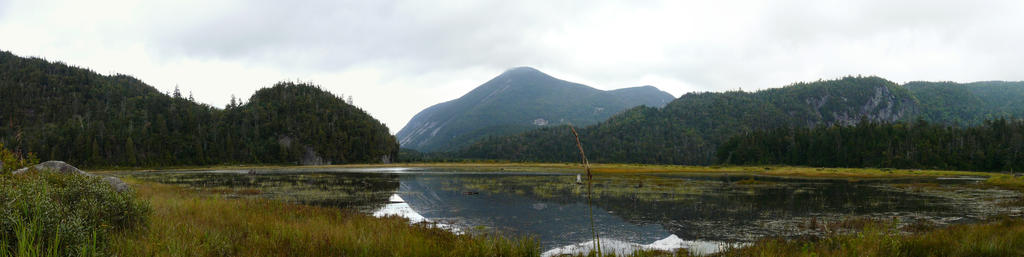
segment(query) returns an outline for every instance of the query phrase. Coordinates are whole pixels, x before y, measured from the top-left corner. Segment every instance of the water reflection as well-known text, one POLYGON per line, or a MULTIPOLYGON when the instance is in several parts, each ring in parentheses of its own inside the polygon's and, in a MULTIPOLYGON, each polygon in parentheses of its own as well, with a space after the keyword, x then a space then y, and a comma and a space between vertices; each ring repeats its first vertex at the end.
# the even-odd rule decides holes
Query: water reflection
MULTIPOLYGON (((465 182, 470 179, 500 176, 499 180, 509 177, 507 175, 417 175, 403 176, 399 193, 406 202, 423 216, 437 220, 471 228, 496 230, 508 234, 535 236, 542 243, 542 247, 549 248, 582 242, 591 238, 590 219, 585 201, 553 201, 528 197, 528 192, 513 193, 482 191, 480 187, 465 182)), ((657 224, 634 224, 598 206, 594 208, 594 219, 603 236, 634 242, 650 242, 667 237, 670 233, 657 224)), ((553 180, 555 176, 541 176, 553 180)))
MULTIPOLYGON (((741 176, 699 175, 605 175, 594 177, 594 219, 602 238, 621 242, 625 245, 645 245, 677 236, 673 242, 698 245, 702 242, 748 242, 764 236, 789 236, 815 234, 815 228, 801 227, 809 220, 835 220, 851 217, 893 218, 909 222, 918 219, 967 222, 1007 211, 996 203, 999 199, 1019 197, 1019 193, 996 190, 982 191, 966 186, 977 182, 966 180, 875 180, 871 181, 817 180, 741 176), (929 190, 906 189, 916 183, 927 183, 929 190)), ((400 170, 313 170, 301 171, 136 173, 131 175, 142 179, 182 185, 237 197, 266 197, 301 203, 355 209, 370 213, 380 210, 393 199, 401 199, 406 206, 391 211, 415 214, 424 219, 451 225, 463 231, 499 231, 506 234, 534 236, 546 250, 592 240, 584 187, 575 183, 575 174, 549 173, 526 173, 456 172, 440 169, 400 170)))

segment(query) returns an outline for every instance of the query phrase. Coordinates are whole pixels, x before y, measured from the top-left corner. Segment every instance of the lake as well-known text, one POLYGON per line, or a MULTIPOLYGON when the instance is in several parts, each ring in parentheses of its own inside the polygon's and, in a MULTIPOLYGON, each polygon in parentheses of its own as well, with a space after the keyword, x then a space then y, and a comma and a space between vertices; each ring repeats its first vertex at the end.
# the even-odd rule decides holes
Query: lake
POLYGON ((576 184, 577 173, 537 172, 503 172, 422 168, 334 169, 298 170, 135 172, 124 174, 138 179, 180 185, 230 197, 264 197, 298 203, 350 209, 377 215, 396 214, 418 221, 436 222, 442 227, 462 233, 496 233, 534 236, 548 254, 587 251, 592 239, 590 211, 604 247, 612 247, 621 252, 642 248, 671 249, 683 247, 699 253, 712 253, 726 246, 746 243, 765 237, 814 236, 847 228, 842 225, 868 219, 891 221, 908 230, 918 227, 975 222, 997 215, 1020 215, 1022 207, 1005 204, 1020 198, 1020 193, 983 187, 974 179, 939 179, 933 178, 852 180, 834 179, 806 179, 723 174, 598 174, 594 176, 592 208, 587 205, 586 185, 576 184))

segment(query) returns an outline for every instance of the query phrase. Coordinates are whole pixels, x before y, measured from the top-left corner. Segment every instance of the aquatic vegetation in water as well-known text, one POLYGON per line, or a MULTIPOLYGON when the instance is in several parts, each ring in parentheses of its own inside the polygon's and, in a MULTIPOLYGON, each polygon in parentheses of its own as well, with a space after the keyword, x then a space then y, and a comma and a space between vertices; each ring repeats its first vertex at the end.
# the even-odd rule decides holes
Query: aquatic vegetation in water
MULTIPOLYGON (((493 176, 438 178, 443 180, 443 190, 452 191, 469 191, 493 194, 513 193, 520 192, 519 194, 546 200, 586 197, 586 187, 575 183, 575 177, 567 175, 561 176, 509 176, 495 175, 493 176)), ((686 180, 648 175, 618 175, 616 176, 600 176, 594 177, 593 192, 593 199, 599 199, 609 197, 639 199, 655 201, 676 201, 692 199, 694 195, 701 195, 708 186, 721 184, 719 182, 695 180, 686 180)))
POLYGON ((198 191, 235 198, 262 197, 297 203, 332 206, 342 208, 351 208, 363 211, 370 211, 381 207, 399 186, 397 175, 391 174, 343 173, 304 173, 284 174, 268 173, 252 174, 235 172, 229 173, 166 172, 160 173, 134 173, 127 176, 139 179, 169 184, 182 185, 198 191))

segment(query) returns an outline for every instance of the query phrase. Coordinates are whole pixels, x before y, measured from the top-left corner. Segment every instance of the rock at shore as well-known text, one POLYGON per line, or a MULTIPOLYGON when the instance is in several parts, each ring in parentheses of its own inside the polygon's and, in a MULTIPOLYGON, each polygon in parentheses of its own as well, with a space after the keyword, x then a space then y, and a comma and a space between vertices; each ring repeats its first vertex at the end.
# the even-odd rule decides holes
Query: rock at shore
POLYGON ((29 167, 22 168, 13 172, 13 174, 19 174, 27 172, 31 169, 34 169, 41 172, 49 172, 65 174, 76 174, 89 176, 91 175, 73 166, 62 161, 48 161, 29 167))
MULTIPOLYGON (((55 161, 51 160, 33 166, 20 169, 13 172, 13 174, 21 174, 29 171, 30 170, 36 170, 40 172, 48 172, 62 174, 70 174, 81 175, 90 177, 94 177, 99 175, 90 174, 62 161, 55 161)), ((116 191, 121 192, 128 190, 130 186, 118 178, 109 176, 103 176, 102 180, 112 186, 116 191)))

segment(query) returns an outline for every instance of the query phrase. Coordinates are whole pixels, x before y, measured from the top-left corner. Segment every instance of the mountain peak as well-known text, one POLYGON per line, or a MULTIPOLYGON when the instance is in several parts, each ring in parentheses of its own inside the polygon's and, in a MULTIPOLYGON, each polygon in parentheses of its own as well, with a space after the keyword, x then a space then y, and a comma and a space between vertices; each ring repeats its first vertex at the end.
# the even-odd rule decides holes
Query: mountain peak
POLYGON ((541 73, 540 71, 532 67, 526 66, 517 66, 519 67, 514 67, 509 69, 504 72, 507 73, 522 73, 526 72, 541 73))
POLYGON ((518 67, 510 68, 498 76, 550 76, 534 68, 527 66, 520 66, 518 67))
POLYGON ((658 90, 619 90, 605 91, 555 78, 531 67, 515 67, 486 82, 457 99, 432 106, 418 113, 397 135, 403 147, 427 152, 453 150, 488 136, 509 135, 545 126, 565 124, 589 125, 603 121, 612 115, 639 105, 661 106, 675 98, 658 90))

